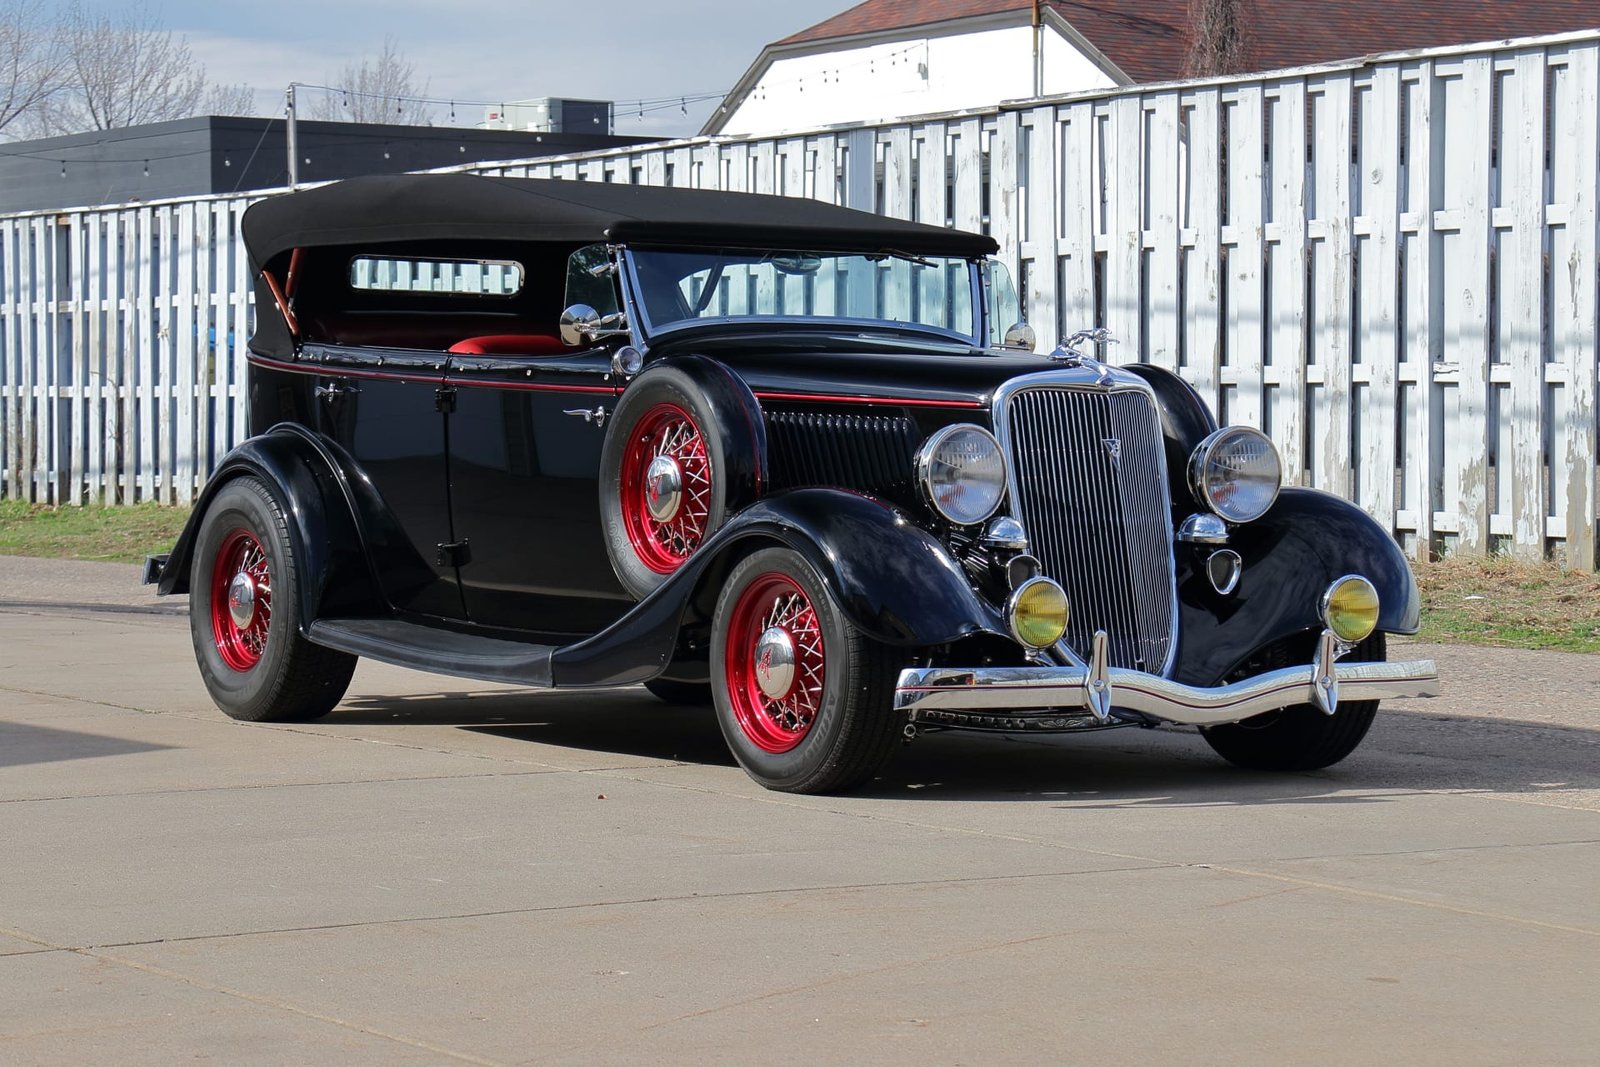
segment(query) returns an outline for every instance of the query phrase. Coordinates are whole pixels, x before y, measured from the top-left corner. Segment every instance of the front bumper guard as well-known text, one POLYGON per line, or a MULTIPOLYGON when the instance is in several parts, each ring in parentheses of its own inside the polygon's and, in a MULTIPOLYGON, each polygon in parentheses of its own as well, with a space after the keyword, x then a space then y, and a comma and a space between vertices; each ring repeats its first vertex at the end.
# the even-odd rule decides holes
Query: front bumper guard
POLYGON ((1226 724, 1290 706, 1310 703, 1332 716, 1342 701, 1363 701, 1397 697, 1430 697, 1438 695, 1437 671, 1432 660, 1336 663, 1346 649, 1330 631, 1322 632, 1313 663, 1274 670, 1233 684, 1210 688, 1194 687, 1136 670, 1107 666, 1105 633, 1096 632, 1087 666, 958 668, 941 667, 905 669, 900 673, 895 690, 894 710, 908 714, 908 722, 993 729, 1064 729, 1111 725, 1114 718, 1142 717, 1183 725, 1206 726, 1226 724))

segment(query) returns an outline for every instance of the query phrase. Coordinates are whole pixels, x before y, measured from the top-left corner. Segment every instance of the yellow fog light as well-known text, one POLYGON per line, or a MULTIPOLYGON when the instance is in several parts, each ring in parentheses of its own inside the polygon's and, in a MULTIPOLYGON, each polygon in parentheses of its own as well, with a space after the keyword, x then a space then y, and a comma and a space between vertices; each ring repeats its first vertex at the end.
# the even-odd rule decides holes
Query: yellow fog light
POLYGON ((1374 631, 1378 621, 1380 604, 1377 591, 1370 581, 1358 575, 1348 575, 1337 580, 1329 588, 1322 599, 1322 614, 1327 627, 1342 641, 1354 643, 1362 640, 1374 631))
POLYGON ((1031 648, 1044 648, 1053 645, 1064 634, 1069 618, 1069 607, 1065 591, 1053 580, 1043 577, 1034 577, 1024 582, 1013 592, 1007 605, 1006 614, 1012 636, 1020 643, 1031 648))

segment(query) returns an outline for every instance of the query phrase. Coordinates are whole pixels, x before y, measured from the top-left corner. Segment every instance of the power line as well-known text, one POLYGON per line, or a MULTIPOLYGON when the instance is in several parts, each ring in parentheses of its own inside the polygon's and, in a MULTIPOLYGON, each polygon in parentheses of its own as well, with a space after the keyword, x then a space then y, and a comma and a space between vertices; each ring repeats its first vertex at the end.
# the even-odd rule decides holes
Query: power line
MULTIPOLYGON (((347 88, 295 81, 296 88, 316 91, 344 98, 346 108, 350 99, 382 100, 385 104, 448 107, 453 118, 456 108, 480 107, 506 109, 509 104, 520 102, 507 99, 493 100, 475 100, 456 97, 438 97, 365 91, 347 88)), ((725 97, 725 91, 703 91, 632 100, 610 101, 613 117, 630 117, 687 106, 725 97)))

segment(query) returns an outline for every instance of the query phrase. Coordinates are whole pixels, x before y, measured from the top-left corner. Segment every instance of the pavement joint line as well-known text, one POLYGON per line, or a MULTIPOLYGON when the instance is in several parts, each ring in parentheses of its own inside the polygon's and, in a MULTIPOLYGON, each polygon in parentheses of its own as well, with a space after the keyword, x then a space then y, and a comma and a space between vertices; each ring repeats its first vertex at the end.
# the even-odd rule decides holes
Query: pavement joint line
MULTIPOLYGON (((989 943, 924 956, 914 960, 904 960, 781 989, 687 1013, 641 1028, 644 1032, 781 997, 807 992, 844 982, 959 959, 992 951, 1072 936, 1076 931, 1060 931, 989 943)), ((1600 930, 1592 930, 1472 909, 1436 904, 1396 895, 1367 891, 1304 879, 1297 879, 1244 869, 1205 864, 1182 864, 1186 868, 1211 870, 1250 877, 1265 878, 1287 883, 1289 888, 1278 892, 1312 889, 1348 893, 1403 904, 1419 904, 1473 917, 1495 919, 1563 932, 1600 936, 1600 930)), ((1276 894, 1263 892, 1247 900, 1276 894)), ((1224 904, 1241 903, 1237 899, 1224 904)))
POLYGON ((0 691, 25 695, 51 698, 72 703, 77 703, 146 715, 169 715, 197 721, 215 722, 211 717, 178 710, 145 708, 84 696, 8 686, 0 686, 0 691))
POLYGON ((781 895, 928 888, 1021 882, 1151 870, 1180 870, 1192 865, 1163 863, 1145 867, 1036 872, 1029 874, 879 882, 824 884, 715 892, 698 892, 470 912, 411 916, 338 923, 199 934, 82 946, 61 945, 2 927, 0 933, 56 950, 87 953, 165 945, 328 932, 390 926, 557 913, 678 903, 748 899, 781 895))
POLYGON ((190 614, 188 608, 174 605, 128 605, 87 602, 68 602, 13 600, 0 600, 0 612, 33 615, 49 615, 82 612, 97 614, 121 614, 148 615, 185 618, 190 614))
MULTIPOLYGON (((1004 834, 962 827, 946 826, 868 812, 852 812, 803 804, 777 796, 761 796, 748 799, 811 811, 825 811, 856 818, 889 822, 927 830, 959 833, 1020 843, 1041 845, 1106 858, 1138 861, 1146 866, 1138 869, 1153 869, 1168 867, 1218 871, 1240 876, 1266 879, 1332 892, 1445 911, 1457 914, 1558 931, 1600 937, 1600 929, 1570 926, 1514 915, 1468 908, 1397 894, 1392 894, 1237 867, 1199 862, 1183 862, 1089 848, 1028 835, 1004 834)), ((682 785, 677 788, 738 798, 743 794, 726 794, 706 787, 682 785)), ((1554 842, 1544 844, 1564 844, 1569 842, 1554 842)))
POLYGON ((1534 842, 1498 842, 1494 843, 1366 852, 1332 852, 1289 857, 1274 857, 1271 862, 1278 863, 1302 862, 1329 859, 1358 859, 1440 854, 1511 849, 1545 848, 1572 845, 1587 845, 1600 844, 1600 838, 1582 838, 1569 840, 1534 842))
POLYGON ((7 928, 0 928, 0 933, 31 943, 43 946, 49 951, 62 951, 121 966, 142 973, 187 985, 194 988, 234 998, 382 1039, 480 1067, 510 1067, 506 1062, 488 1059, 421 1039, 386 1031, 350 1020, 299 1006, 290 1002, 207 981, 194 976, 93 948, 58 945, 45 939, 7 928))
POLYGON ((67 801, 176 796, 201 793, 257 790, 394 784, 405 783, 519 777, 560 773, 555 770, 528 769, 485 772, 441 774, 324 781, 249 783, 215 786, 199 786, 190 788, 86 794, 65 794, 56 796, 0 798, 0 804, 24 804, 67 801))
MULTIPOLYGON (((812 991, 850 981, 951 961, 995 951, 1076 936, 1080 931, 1064 930, 990 942, 924 955, 915 959, 897 961, 874 967, 860 969, 847 974, 837 974, 811 982, 769 991, 749 997, 686 1013, 639 1028, 641 1033, 786 996, 812 991)), ((572 1046, 562 1051, 572 1051, 583 1046, 572 1046)))
POLYGON ((1197 863, 1185 866, 1244 876, 1270 880, 1301 888, 1315 889, 1393 903, 1427 908, 1464 916, 1503 922, 1546 930, 1600 938, 1600 929, 1557 923, 1499 912, 1477 909, 1409 896, 1275 873, 1225 865, 1197 863))
MULTIPOLYGON (((1461 791, 1461 795, 1479 799, 1537 806, 1566 810, 1587 812, 1593 814, 1600 810, 1592 805, 1558 803, 1544 798, 1544 794, 1532 793, 1500 793, 1477 791, 1461 791)), ((1576 787, 1585 791, 1593 791, 1592 788, 1576 787)))

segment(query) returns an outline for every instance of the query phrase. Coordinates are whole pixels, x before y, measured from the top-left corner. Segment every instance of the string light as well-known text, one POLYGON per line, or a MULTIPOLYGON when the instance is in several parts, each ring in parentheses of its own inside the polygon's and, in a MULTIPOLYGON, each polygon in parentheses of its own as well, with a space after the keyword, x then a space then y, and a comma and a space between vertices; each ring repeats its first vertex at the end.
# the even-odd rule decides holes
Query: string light
MULTIPOLYGON (((350 109, 354 99, 369 99, 381 102, 385 108, 393 102, 397 114, 403 114, 409 104, 413 113, 419 112, 429 104, 447 109, 452 121, 460 121, 459 109, 463 107, 481 107, 492 109, 498 120, 504 120, 509 106, 505 101, 481 101, 366 92, 339 87, 296 82, 296 89, 338 94, 343 108, 350 109)), ((718 91, 683 94, 654 98, 641 98, 621 106, 613 105, 612 118, 640 117, 676 107, 684 117, 688 115, 688 104, 724 100, 727 92, 718 91)), ((596 116, 591 122, 598 126, 601 120, 596 116)))

